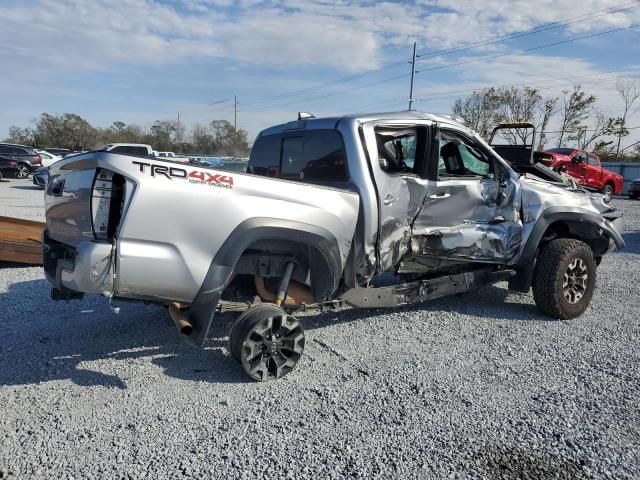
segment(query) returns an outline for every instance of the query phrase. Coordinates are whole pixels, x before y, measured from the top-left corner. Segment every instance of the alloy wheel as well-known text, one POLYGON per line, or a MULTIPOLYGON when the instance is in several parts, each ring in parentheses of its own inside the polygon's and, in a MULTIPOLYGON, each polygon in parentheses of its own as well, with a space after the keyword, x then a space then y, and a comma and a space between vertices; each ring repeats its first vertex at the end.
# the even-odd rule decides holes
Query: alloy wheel
POLYGON ((27 178, 29 174, 29 168, 25 165, 21 164, 19 165, 18 166, 18 170, 17 177, 20 178, 27 178))
POLYGON ((262 381, 280 378, 293 370, 304 350, 304 333, 301 325, 296 318, 285 314, 266 317, 253 326, 246 336, 242 345, 241 356, 241 364, 249 376, 256 380, 262 381))
POLYGON ((569 264, 564 275, 563 284, 563 294, 568 303, 573 304, 578 304, 583 297, 587 289, 588 271, 586 263, 580 258, 574 258, 569 264))

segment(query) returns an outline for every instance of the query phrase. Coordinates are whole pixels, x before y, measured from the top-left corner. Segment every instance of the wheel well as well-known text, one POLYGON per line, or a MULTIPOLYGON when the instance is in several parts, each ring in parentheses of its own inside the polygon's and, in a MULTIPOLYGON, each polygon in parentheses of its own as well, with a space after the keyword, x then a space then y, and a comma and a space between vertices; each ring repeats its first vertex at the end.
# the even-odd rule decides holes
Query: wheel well
POLYGON ((319 301, 330 296, 337 286, 329 261, 320 249, 315 246, 295 241, 279 239, 268 239, 253 242, 241 254, 234 268, 234 274, 255 277, 261 277, 268 280, 282 277, 287 264, 292 262, 296 265, 291 279, 310 286, 314 299, 319 301))
POLYGON ((543 249, 545 244, 554 239, 559 238, 570 238, 582 241, 588 244, 596 258, 600 257, 609 249, 609 238, 602 234, 602 229, 598 226, 591 223, 565 220, 561 220, 553 223, 547 228, 543 235, 539 246, 539 250, 543 249))

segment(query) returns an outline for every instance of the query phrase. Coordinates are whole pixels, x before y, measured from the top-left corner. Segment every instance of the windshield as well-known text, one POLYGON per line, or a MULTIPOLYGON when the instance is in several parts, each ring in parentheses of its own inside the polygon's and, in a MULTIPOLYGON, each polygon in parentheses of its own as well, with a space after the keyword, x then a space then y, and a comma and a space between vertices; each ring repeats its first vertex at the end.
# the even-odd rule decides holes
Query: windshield
POLYGON ((562 154, 563 155, 571 155, 574 151, 576 149, 568 148, 553 148, 551 149, 545 150, 546 152, 562 154))

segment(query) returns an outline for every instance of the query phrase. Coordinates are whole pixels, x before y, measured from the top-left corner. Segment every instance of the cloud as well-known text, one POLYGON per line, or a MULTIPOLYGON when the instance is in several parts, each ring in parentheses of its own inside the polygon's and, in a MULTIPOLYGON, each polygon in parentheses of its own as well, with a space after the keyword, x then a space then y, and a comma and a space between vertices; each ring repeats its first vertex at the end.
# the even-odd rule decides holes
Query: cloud
MULTIPOLYGON (((60 108, 98 115, 119 98, 131 98, 131 108, 152 116, 184 107, 186 116, 210 118, 206 103, 218 98, 218 91, 239 93, 243 119, 250 121, 249 130, 291 117, 298 109, 329 112, 377 109, 376 101, 391 109, 406 105, 408 78, 376 85, 376 81, 408 72, 409 45, 417 40, 420 52, 432 52, 496 37, 619 5, 626 0, 540 0, 534 4, 529 0, 411 0, 403 1, 337 0, 0 0, 0 18, 4 19, 0 35, 0 61, 10 66, 0 79, 0 90, 31 100, 36 111, 4 109, 0 116, 7 124, 26 121, 45 109, 60 108), (397 68, 321 89, 314 88, 320 83, 398 62, 397 68), (175 90, 165 85, 160 99, 138 94, 160 91, 158 72, 178 72, 175 90), (263 105, 259 99, 305 88, 308 93, 284 97, 263 105), (202 101, 202 105, 162 106, 161 101, 185 101, 202 101), (73 74, 88 80, 86 89, 67 79, 73 74), (131 84, 129 89, 109 87, 106 83, 131 84), (103 84, 94 80, 102 76, 108 77, 103 84), (343 92, 324 99, 323 94, 343 92)), ((481 62, 419 74, 417 97, 430 99, 439 94, 441 100, 417 104, 421 109, 447 111, 455 96, 482 86, 532 82, 551 78, 603 73, 590 62, 566 56, 543 55, 553 49, 534 55, 517 54, 481 62)), ((523 39, 527 47, 577 35, 640 23, 640 7, 576 22, 563 28, 523 39)), ((484 46, 462 52, 463 58, 447 55, 421 59, 420 70, 465 61, 496 51, 502 54, 523 46, 514 42, 484 46)), ((585 82, 585 88, 599 96, 603 105, 618 106, 612 83, 585 82)), ((627 60, 597 58, 586 51, 578 52, 597 63, 614 64, 627 60)), ((547 88, 544 93, 560 92, 562 87, 547 88)), ((114 107, 126 112, 122 103, 114 107)), ((600 43, 609 37, 598 37, 600 43)))
MULTIPOLYGON (((575 16, 577 2, 570 0, 540 0, 533 9, 530 0, 418 0, 403 3, 360 0, 342 0, 315 2, 304 0, 279 0, 268 2, 257 0, 184 0, 177 2, 154 0, 15 0, 0 7, 0 18, 4 19, 0 37, 0 60, 16 59, 26 66, 35 59, 53 67, 101 70, 117 65, 161 65, 213 58, 258 65, 323 65, 347 71, 361 71, 374 68, 383 61, 385 48, 406 45, 416 40, 430 49, 444 48, 533 27, 542 23, 575 16)), ((580 31, 625 26, 640 18, 639 8, 570 25, 567 31, 580 31)), ((600 10, 618 4, 619 0, 587 0, 579 3, 581 12, 600 10)))

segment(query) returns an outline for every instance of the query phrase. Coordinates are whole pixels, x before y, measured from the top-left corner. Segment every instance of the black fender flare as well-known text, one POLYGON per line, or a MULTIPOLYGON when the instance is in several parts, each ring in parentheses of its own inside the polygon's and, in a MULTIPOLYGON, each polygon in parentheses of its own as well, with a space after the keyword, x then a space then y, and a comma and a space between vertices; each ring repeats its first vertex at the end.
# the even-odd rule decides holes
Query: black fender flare
POLYGON ((260 240, 285 240, 304 244, 316 250, 320 257, 329 277, 328 288, 321 295, 328 297, 337 290, 342 272, 342 260, 337 240, 333 234, 324 228, 301 222, 263 217, 258 217, 243 221, 230 234, 213 258, 203 282, 189 310, 188 317, 193 326, 192 340, 199 346, 203 345, 214 317, 216 308, 221 295, 230 279, 236 264, 243 252, 252 244, 260 240))
POLYGON ((603 230, 604 234, 615 242, 617 248, 623 248, 625 244, 624 240, 613 224, 601 215, 585 209, 577 207, 572 208, 562 207, 550 207, 542 212, 529 236, 517 263, 520 266, 525 265, 534 260, 541 240, 548 227, 554 223, 563 221, 588 224, 593 225, 603 230))
POLYGON ((592 225, 602 230, 605 236, 614 241, 617 248, 622 248, 626 245, 621 234, 612 223, 601 215, 585 209, 577 207, 570 208, 564 207, 550 207, 542 212, 535 224, 525 244, 515 267, 517 275, 510 280, 509 289, 517 291, 528 292, 531 286, 537 253, 542 239, 549 226, 558 222, 569 222, 592 225))

